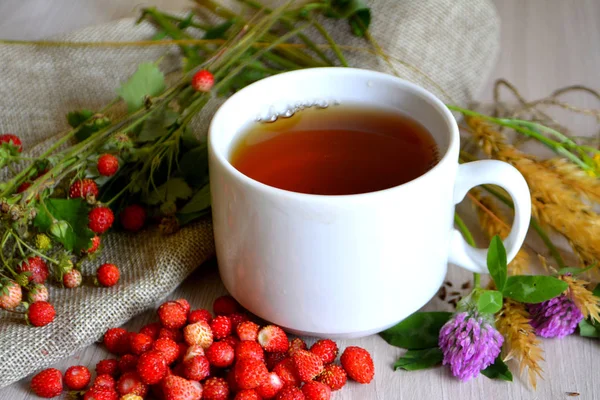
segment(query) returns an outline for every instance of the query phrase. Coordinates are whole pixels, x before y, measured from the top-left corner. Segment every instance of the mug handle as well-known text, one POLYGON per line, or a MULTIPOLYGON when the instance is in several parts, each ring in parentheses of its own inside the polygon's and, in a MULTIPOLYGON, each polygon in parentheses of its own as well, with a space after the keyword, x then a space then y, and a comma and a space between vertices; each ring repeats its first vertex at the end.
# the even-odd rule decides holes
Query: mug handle
MULTIPOLYGON (((507 252, 507 261, 510 262, 516 255, 525 239, 531 218, 531 199, 527 183, 519 171, 508 163, 495 160, 480 160, 459 165, 454 192, 454 203, 457 204, 463 200, 469 190, 476 186, 484 184, 494 184, 503 188, 511 195, 514 205, 515 214, 511 232, 503 242, 507 252)), ((487 264, 487 249, 478 249, 469 245, 457 229, 453 229, 450 242, 449 262, 476 273, 488 273, 487 264)))

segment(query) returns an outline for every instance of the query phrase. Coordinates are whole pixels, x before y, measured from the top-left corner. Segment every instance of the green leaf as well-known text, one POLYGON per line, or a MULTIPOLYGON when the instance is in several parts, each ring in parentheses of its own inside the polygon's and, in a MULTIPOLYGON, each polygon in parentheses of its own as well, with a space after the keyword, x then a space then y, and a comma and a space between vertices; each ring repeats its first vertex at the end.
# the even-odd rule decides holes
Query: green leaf
POLYGON ((94 115, 95 113, 94 111, 87 109, 83 109, 75 111, 69 112, 67 115, 67 121, 72 128, 76 128, 94 115))
POLYGON ((208 180, 208 149, 205 142, 201 144, 201 145, 185 153, 179 162, 179 170, 189 184, 196 186, 204 185, 208 180))
POLYGON ((155 140, 169 133, 169 129, 168 128, 174 124, 179 116, 179 113, 176 112, 169 108, 162 108, 157 110, 145 120, 136 139, 139 142, 146 142, 155 140))
POLYGON ((178 199, 184 199, 189 198, 192 194, 192 190, 183 178, 171 178, 166 182, 151 193, 146 200, 147 203, 153 205, 163 202, 174 202, 178 199))
POLYGON ((487 255, 487 266, 491 276, 498 290, 502 291, 505 286, 507 278, 507 261, 506 252, 502 241, 498 236, 494 236, 491 241, 487 255))
POLYGON ((502 308, 503 300, 503 296, 501 292, 493 290, 483 290, 479 292, 479 296, 477 300, 477 308, 480 312, 485 313, 495 314, 502 308))
POLYGON ((225 33, 236 23, 236 19, 231 19, 220 24, 206 31, 203 37, 203 39, 209 40, 214 39, 226 39, 225 33))
POLYGON ((196 220, 204 217, 210 214, 210 209, 205 210, 194 213, 180 214, 176 214, 177 219, 180 226, 190 223, 196 220))
POLYGON ((535 276, 512 276, 508 278, 506 285, 503 291, 504 296, 511 298, 519 302, 526 303, 539 303, 553 298, 564 292, 568 287, 567 283, 554 277, 548 276, 537 275, 535 276))
POLYGON ((600 324, 586 320, 582 320, 579 324, 579 334, 583 337, 600 338, 600 324))
POLYGON ((381 332, 379 335, 391 345, 411 350, 420 349, 425 349, 437 346, 440 328, 449 320, 453 313, 448 312, 417 312, 407 318, 393 327, 381 332))
POLYGON ((570 267, 566 267, 562 268, 557 271, 556 275, 563 275, 567 274, 578 275, 587 271, 597 266, 597 264, 592 264, 594 265, 591 265, 586 268, 570 267))
POLYGON ((394 363, 394 370, 402 369, 410 371, 425 369, 441 364, 443 359, 443 352, 437 347, 419 350, 409 350, 394 363))
POLYGON ((179 212, 181 214, 197 213, 198 212, 203 211, 210 207, 211 203, 210 188, 209 184, 207 184, 194 194, 192 198, 182 208, 179 212))
POLYGON ((57 229, 53 219, 66 222, 66 225, 62 224, 64 229, 60 231, 61 235, 56 239, 68 250, 78 252, 89 248, 91 244, 91 238, 95 235, 88 227, 89 220, 88 215, 90 207, 83 199, 46 199, 45 204, 49 214, 44 207, 38 207, 36 217, 34 220, 34 226, 42 232, 49 232, 53 226, 57 229))
POLYGON ((138 109, 142 107, 146 98, 158 95, 165 89, 165 79, 163 74, 155 64, 151 63, 141 63, 137 70, 117 91, 126 103, 130 112, 138 109))
POLYGON ((600 298, 600 283, 598 284, 597 284, 593 292, 593 295, 600 298))
POLYGON ((371 14, 370 9, 363 0, 332 0, 330 4, 330 8, 326 13, 327 16, 340 19, 348 19, 352 32, 355 36, 362 37, 368 29, 371 21, 371 14))
POLYGON ((503 362, 499 355, 493 364, 488 367, 481 372, 482 374, 491 379, 497 379, 512 382, 513 378, 512 374, 509 369, 507 365, 503 362))

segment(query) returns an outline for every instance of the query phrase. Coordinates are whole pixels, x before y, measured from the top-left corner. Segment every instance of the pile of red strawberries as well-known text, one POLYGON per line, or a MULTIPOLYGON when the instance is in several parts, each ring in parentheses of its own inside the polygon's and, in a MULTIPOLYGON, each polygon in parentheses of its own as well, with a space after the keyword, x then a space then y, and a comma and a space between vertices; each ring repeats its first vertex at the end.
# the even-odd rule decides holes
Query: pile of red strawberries
POLYGON ((149 398, 172 400, 258 400, 265 399, 288 400, 326 400, 331 398, 331 392, 341 389, 349 378, 361 384, 370 383, 374 375, 374 365, 370 354, 364 349, 352 346, 345 349, 340 358, 341 366, 334 363, 338 355, 337 344, 329 339, 319 340, 308 349, 303 340, 296 338, 290 341, 283 329, 274 325, 261 326, 251 321, 247 312, 230 296, 223 296, 216 299, 213 306, 215 317, 206 309, 190 310, 190 304, 184 299, 163 303, 157 311, 160 322, 147 324, 137 333, 118 328, 109 329, 104 335, 103 342, 107 349, 120 358, 102 360, 96 366, 96 377, 91 387, 85 391, 91 380, 91 372, 84 366, 72 366, 63 375, 57 369, 46 369, 32 378, 31 388, 39 396, 49 398, 60 395, 64 386, 83 395, 83 400, 138 400, 149 398))

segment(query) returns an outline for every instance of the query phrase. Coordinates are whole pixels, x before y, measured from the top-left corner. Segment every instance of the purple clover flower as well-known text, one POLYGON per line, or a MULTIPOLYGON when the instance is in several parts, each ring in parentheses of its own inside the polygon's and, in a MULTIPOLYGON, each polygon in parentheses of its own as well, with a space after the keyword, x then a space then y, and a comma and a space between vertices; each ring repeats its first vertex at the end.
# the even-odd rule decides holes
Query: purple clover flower
POLYGON ((494 326, 493 322, 483 317, 476 312, 461 312, 454 315, 440 330, 439 345, 443 353, 443 365, 450 365, 452 374, 462 381, 467 381, 477 376, 483 370, 493 363, 496 358, 500 353, 504 339, 494 326))
POLYGON ((546 338, 560 338, 572 334, 581 320, 583 319, 583 315, 579 309, 569 297, 563 294, 552 299, 536 304, 528 304, 527 308, 532 318, 530 324, 535 330, 537 335, 546 338))

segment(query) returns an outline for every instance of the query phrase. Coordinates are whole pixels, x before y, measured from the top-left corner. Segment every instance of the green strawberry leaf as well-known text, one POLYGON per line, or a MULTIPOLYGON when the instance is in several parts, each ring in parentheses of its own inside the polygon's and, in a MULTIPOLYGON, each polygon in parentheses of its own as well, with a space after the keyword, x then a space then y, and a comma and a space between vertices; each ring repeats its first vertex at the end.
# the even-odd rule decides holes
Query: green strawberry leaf
POLYGON ((83 123, 93 116, 95 113, 94 111, 87 109, 82 109, 75 111, 69 112, 67 115, 67 121, 72 128, 76 128, 83 123))
POLYGON ((89 248, 91 244, 91 239, 95 234, 88 228, 90 206, 83 199, 51 199, 45 199, 45 208, 38 205, 34 226, 42 232, 50 233, 53 231, 57 240, 68 250, 78 252, 89 248))
POLYGON ((211 204, 210 187, 208 183, 206 185, 196 192, 188 202, 183 206, 179 212, 179 214, 185 214, 196 213, 207 210, 211 204))
POLYGON ((503 362, 500 356, 498 356, 493 364, 488 367, 481 372, 483 375, 491 379, 497 379, 512 382, 513 378, 512 374, 509 369, 507 365, 503 362))
POLYGON ((557 271, 556 275, 566 275, 564 274, 578 275, 582 273, 586 272, 593 268, 597 266, 597 264, 593 264, 585 268, 571 267, 566 267, 562 268, 557 271))
POLYGON ((443 359, 443 352, 437 347, 419 350, 409 350, 394 363, 394 370, 403 369, 409 371, 419 370, 429 368, 441 364, 443 359))
POLYGON ((157 96, 166 88, 164 75, 154 63, 145 62, 139 65, 137 71, 116 91, 126 103, 130 112, 137 110, 143 106, 147 97, 157 96))
POLYGON ((350 25, 352 33, 356 36, 361 37, 365 34, 368 29, 371 22, 371 10, 363 0, 332 0, 329 5, 329 9, 325 13, 326 16, 338 19, 347 19, 350 25))
POLYGON ((519 302, 526 303, 539 303, 553 298, 564 292, 568 287, 567 283, 554 277, 548 276, 538 275, 536 276, 512 276, 508 278, 503 291, 504 296, 511 298, 519 302))
POLYGON ((178 163, 179 167, 179 170, 187 182, 191 185, 196 187, 205 185, 208 181, 208 149, 205 141, 198 146, 186 152, 178 163))
POLYGON ((146 119, 142 125, 142 127, 137 136, 136 140, 139 142, 146 142, 155 140, 169 133, 169 129, 168 128, 176 122, 180 115, 180 114, 169 108, 162 108, 156 111, 146 119))
POLYGON ((186 199, 192 196, 192 190, 183 178, 172 178, 150 193, 146 200, 147 204, 155 205, 164 202, 174 202, 178 199, 186 199))
POLYGON ((487 264, 489 272, 498 290, 503 291, 507 278, 507 258, 505 249, 501 239, 497 236, 494 236, 491 241, 487 255, 487 264))
POLYGON ((380 336, 391 345, 412 350, 425 349, 437 346, 438 342, 439 332, 442 326, 449 320, 452 315, 450 312, 417 312, 408 317, 404 320, 396 325, 380 333, 380 336))
POLYGON ((503 296, 501 292, 493 290, 483 290, 478 293, 477 306, 478 311, 482 313, 487 313, 494 314, 498 312, 502 308, 503 300, 503 296))

